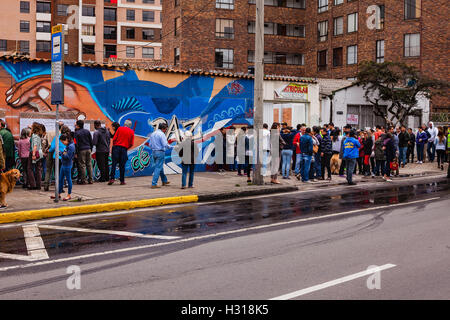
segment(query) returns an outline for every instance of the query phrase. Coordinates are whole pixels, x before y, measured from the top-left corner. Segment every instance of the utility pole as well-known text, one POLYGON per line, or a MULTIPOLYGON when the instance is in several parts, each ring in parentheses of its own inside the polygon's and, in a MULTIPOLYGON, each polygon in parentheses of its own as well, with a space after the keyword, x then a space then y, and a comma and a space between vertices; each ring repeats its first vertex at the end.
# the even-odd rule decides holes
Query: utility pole
POLYGON ((262 147, 261 140, 262 142, 263 110, 263 91, 264 69, 263 63, 264 55, 264 0, 256 0, 256 19, 255 26, 256 24, 255 37, 255 67, 254 90, 254 110, 253 114, 254 132, 254 140, 257 147, 256 152, 254 156, 256 160, 255 167, 253 174, 253 184, 260 185, 264 184, 264 180, 261 174, 262 162, 262 147))

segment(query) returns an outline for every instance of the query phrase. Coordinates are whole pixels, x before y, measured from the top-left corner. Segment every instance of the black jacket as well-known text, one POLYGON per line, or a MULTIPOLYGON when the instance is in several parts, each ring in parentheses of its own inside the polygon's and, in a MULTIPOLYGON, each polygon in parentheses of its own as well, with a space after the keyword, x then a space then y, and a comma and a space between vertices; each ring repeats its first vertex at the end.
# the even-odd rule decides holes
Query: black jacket
POLYGON ((104 128, 103 127, 98 129, 94 132, 92 144, 96 146, 96 152, 109 152, 110 150, 110 135, 108 131, 104 128))
POLYGON ((398 136, 399 140, 399 145, 397 145, 401 148, 407 147, 408 146, 409 134, 406 132, 400 132, 398 136))
POLYGON ((92 150, 93 146, 93 143, 91 134, 88 130, 83 128, 75 131, 74 137, 76 140, 76 146, 77 152, 79 152, 85 150, 92 150))

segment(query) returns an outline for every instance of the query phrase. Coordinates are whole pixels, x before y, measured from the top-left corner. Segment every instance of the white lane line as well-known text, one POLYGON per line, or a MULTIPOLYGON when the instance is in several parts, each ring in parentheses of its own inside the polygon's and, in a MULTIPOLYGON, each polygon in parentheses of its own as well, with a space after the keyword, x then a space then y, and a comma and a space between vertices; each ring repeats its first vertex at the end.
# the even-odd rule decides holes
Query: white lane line
POLYGON ((123 231, 103 230, 95 229, 91 229, 71 227, 48 225, 39 224, 39 228, 58 230, 71 231, 91 233, 107 234, 131 237, 147 238, 152 239, 157 239, 168 240, 179 239, 179 236, 171 236, 153 235, 149 235, 138 233, 129 232, 123 231))
POLYGON ((27 249, 28 255, 20 255, 16 254, 0 253, 0 258, 27 261, 35 261, 40 260, 49 259, 49 257, 42 239, 37 225, 26 225, 28 226, 23 226, 24 238, 27 249))
POLYGON ((364 271, 347 276, 343 277, 327 282, 314 286, 286 294, 273 298, 268 300, 286 300, 298 297, 304 295, 333 286, 346 282, 359 278, 367 276, 371 274, 395 267, 397 265, 391 264, 386 264, 381 266, 368 269, 364 271))
POLYGON ((426 202, 438 199, 441 197, 432 198, 403 203, 381 206, 370 208, 366 208, 317 217, 305 218, 259 226, 251 227, 206 235, 180 239, 171 241, 134 247, 113 250, 71 257, 26 264, 0 268, 0 271, 5 271, 14 269, 18 269, 49 264, 64 262, 100 256, 112 254, 132 251, 146 249, 168 245, 193 241, 198 240, 213 238, 226 235, 240 233, 248 231, 263 229, 279 226, 293 224, 306 221, 320 220, 335 216, 342 216, 364 211, 369 211, 391 207, 404 206, 416 203, 426 202))

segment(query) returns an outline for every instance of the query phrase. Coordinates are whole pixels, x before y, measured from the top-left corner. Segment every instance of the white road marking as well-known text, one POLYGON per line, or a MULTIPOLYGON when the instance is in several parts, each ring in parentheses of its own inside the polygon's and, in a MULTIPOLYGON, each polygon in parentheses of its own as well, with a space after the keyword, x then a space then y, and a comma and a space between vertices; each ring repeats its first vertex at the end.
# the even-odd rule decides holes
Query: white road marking
POLYGON ((181 237, 175 236, 150 235, 123 231, 106 230, 92 229, 60 226, 48 225, 39 224, 39 228, 58 230, 73 231, 79 232, 94 233, 106 234, 123 236, 134 237, 145 238, 156 239, 169 240, 178 239, 181 237))
POLYGON ((330 217, 342 216, 364 211, 369 211, 393 207, 410 205, 410 204, 426 202, 439 199, 439 197, 432 198, 403 203, 366 208, 317 217, 306 218, 257 226, 234 230, 199 236, 181 239, 159 243, 139 246, 135 247, 119 249, 83 255, 39 262, 0 268, 0 271, 5 271, 24 268, 70 261, 113 254, 139 250, 187 242, 206 239, 214 238, 227 235, 241 233, 249 231, 258 230, 279 226, 293 224, 301 222, 326 219, 330 217))
POLYGON ((397 265, 391 264, 386 264, 375 268, 371 268, 364 271, 340 278, 311 287, 296 291, 270 299, 268 300, 286 300, 298 297, 304 295, 333 286, 346 282, 359 278, 367 276, 374 273, 395 267, 397 265))
POLYGON ((35 261, 40 260, 49 259, 49 257, 42 239, 37 225, 26 225, 28 226, 23 226, 24 238, 26 244, 28 255, 20 255, 16 254, 0 253, 0 258, 17 260, 28 261, 35 261))

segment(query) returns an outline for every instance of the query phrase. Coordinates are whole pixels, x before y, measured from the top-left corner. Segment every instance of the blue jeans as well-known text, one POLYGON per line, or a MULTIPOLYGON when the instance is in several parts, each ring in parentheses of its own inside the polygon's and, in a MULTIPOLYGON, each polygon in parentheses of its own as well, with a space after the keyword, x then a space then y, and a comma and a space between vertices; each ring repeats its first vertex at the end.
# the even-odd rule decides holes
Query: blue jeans
POLYGON ((72 167, 63 167, 63 165, 60 169, 59 184, 59 193, 60 195, 63 191, 64 181, 65 178, 67 180, 68 188, 68 194, 70 195, 72 192, 72 180, 71 171, 72 167))
POLYGON ((434 142, 428 142, 427 145, 427 152, 429 161, 433 162, 435 157, 435 146, 434 142))
POLYGON ((401 163, 406 164, 406 154, 408 147, 400 147, 399 150, 399 164, 401 163))
POLYGON ((127 150, 125 147, 119 146, 113 146, 112 149, 112 162, 110 178, 112 180, 116 179, 115 178, 116 168, 117 164, 119 164, 120 177, 120 181, 124 183, 125 175, 125 165, 128 159, 127 150))
POLYGON ((185 187, 186 185, 187 172, 189 171, 189 181, 188 186, 190 187, 194 186, 193 185, 194 178, 195 164, 182 164, 182 187, 185 187))
POLYGON ((385 169, 386 161, 384 160, 376 160, 375 172, 373 173, 378 176, 380 175, 380 168, 381 170, 381 175, 382 177, 385 173, 385 169))
POLYGON ((300 172, 301 157, 301 153, 297 153, 296 156, 295 173, 297 176, 300 172))
POLYGON ((163 165, 164 165, 165 156, 165 152, 163 151, 152 151, 152 159, 154 164, 154 168, 152 182, 152 186, 156 186, 159 178, 160 176, 163 183, 166 183, 168 180, 165 174, 164 173, 163 165))
POLYGON ((281 154, 282 156, 282 173, 283 177, 289 177, 290 166, 293 153, 293 150, 291 149, 283 149, 281 154))
POLYGON ((314 156, 315 161, 314 164, 313 177, 315 178, 319 178, 322 176, 321 167, 321 158, 320 153, 318 153, 314 154, 314 156))
POLYGON ((423 161, 424 145, 418 143, 417 146, 417 160, 419 161, 423 161))
POLYGON ((354 170, 356 166, 356 158, 351 158, 353 159, 348 158, 346 160, 345 158, 346 164, 347 172, 346 170, 347 177, 347 181, 348 183, 352 183, 352 178, 354 170))
POLYGON ((301 169, 300 170, 303 183, 309 180, 309 174, 312 156, 301 153, 300 156, 300 165, 301 169))

